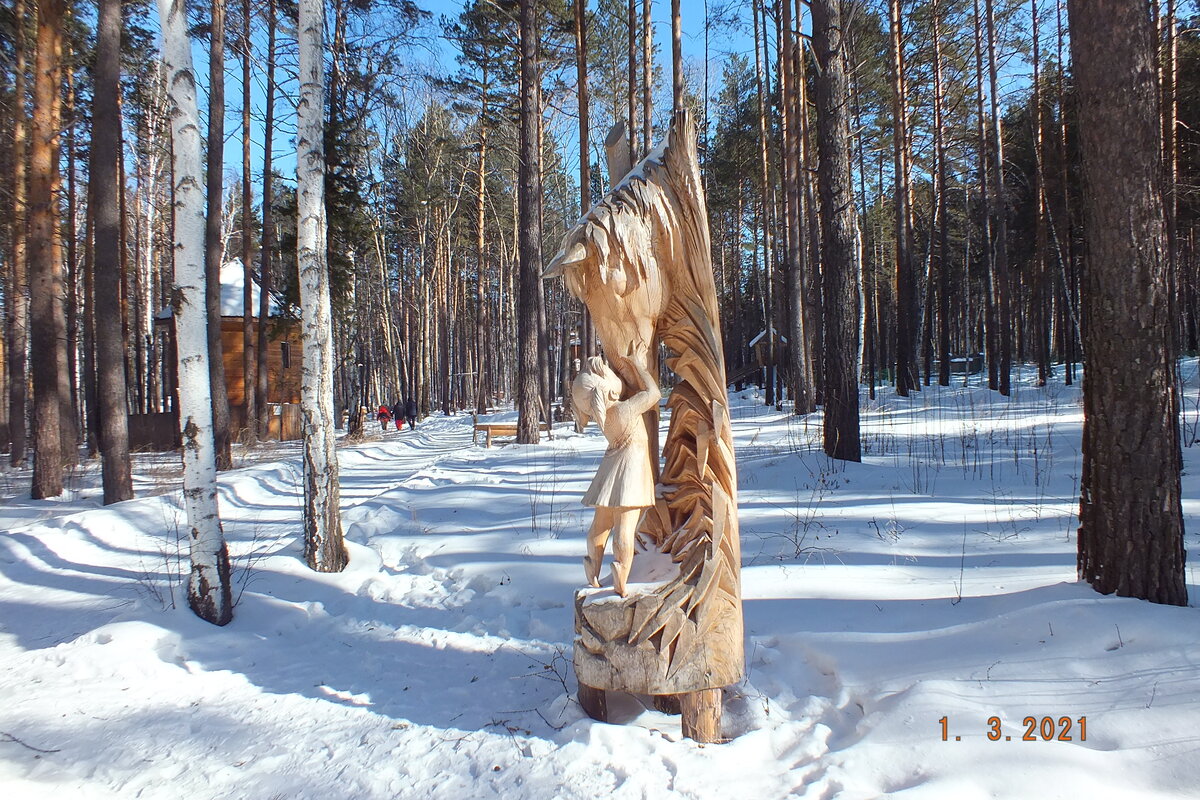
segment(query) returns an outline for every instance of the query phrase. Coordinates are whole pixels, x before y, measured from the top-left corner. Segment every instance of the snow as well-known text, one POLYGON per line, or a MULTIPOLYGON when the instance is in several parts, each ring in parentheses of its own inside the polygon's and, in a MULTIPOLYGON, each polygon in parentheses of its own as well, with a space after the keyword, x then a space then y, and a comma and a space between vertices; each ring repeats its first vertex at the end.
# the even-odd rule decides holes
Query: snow
MULTIPOLYGON (((233 260, 225 263, 220 270, 220 281, 221 285, 220 302, 222 316, 244 317, 244 290, 245 280, 243 264, 241 260, 233 260)), ((260 297, 260 289, 258 284, 252 280, 251 290, 253 301, 253 312, 252 317, 257 318, 259 309, 260 297)), ((272 310, 277 312, 273 301, 272 310)))
MULTIPOLYGON (((606 444, 598 431, 556 426, 554 439, 535 446, 471 447, 471 416, 437 417, 339 449, 343 516, 351 562, 343 574, 317 574, 305 568, 300 534, 301 470, 296 445, 238 453, 248 465, 220 476, 220 511, 235 563, 235 619, 226 629, 209 626, 187 611, 180 583, 186 525, 178 490, 99 509, 94 464, 79 470, 66 501, 34 503, 16 496, 28 473, 5 473, 0 568, 0 782, 4 798, 228 798, 778 798, 1171 798, 1200 796, 1194 722, 1200 709, 1200 619, 1195 611, 1100 595, 1075 580, 1075 523, 1079 474, 1080 396, 1060 378, 1043 390, 1017 379, 1011 400, 972 386, 864 402, 864 464, 843 466, 819 454, 820 415, 799 419, 761 406, 750 391, 732 399, 739 474, 748 677, 725 693, 725 745, 699 745, 681 738, 679 721, 625 695, 610 698, 613 725, 591 722, 577 707, 571 666, 572 594, 581 584, 587 510, 578 503, 606 444), (1072 741, 1023 740, 1029 717, 1072 720, 1072 741), (986 738, 992 716, 1011 740, 986 738)), ((1184 449, 1187 543, 1194 552, 1200 524, 1199 447, 1184 449)), ((1197 431, 1197 364, 1186 362, 1185 437, 1197 431)), ((174 481, 160 461, 138 456, 139 491, 174 481)), ((1186 571, 1193 602, 1199 596, 1194 558, 1186 571)))

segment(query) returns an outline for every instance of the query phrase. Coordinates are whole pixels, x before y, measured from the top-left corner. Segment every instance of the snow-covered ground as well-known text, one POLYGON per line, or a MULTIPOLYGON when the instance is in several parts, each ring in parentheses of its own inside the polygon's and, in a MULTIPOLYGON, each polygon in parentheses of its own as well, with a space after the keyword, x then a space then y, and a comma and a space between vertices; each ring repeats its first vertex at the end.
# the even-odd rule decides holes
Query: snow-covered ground
MULTIPOLYGON (((314 575, 301 562, 299 463, 293 452, 222 475, 221 512, 236 562, 236 620, 223 630, 199 621, 181 604, 181 507, 175 490, 100 510, 85 469, 67 502, 15 500, 22 476, 3 475, 9 497, 0 510, 0 797, 15 798, 765 798, 1171 798, 1200 796, 1200 620, 1196 611, 1098 595, 1074 579, 1081 409, 1077 389, 1017 382, 1012 400, 978 388, 928 389, 907 400, 883 392, 864 411, 864 463, 833 463, 819 453, 820 417, 799 419, 758 406, 749 394, 735 399, 748 677, 726 692, 725 744, 702 746, 681 738, 679 721, 626 696, 609 701, 615 724, 594 723, 576 705, 571 665, 572 593, 582 582, 583 533, 590 516, 578 502, 605 447, 600 433, 557 428, 555 440, 536 446, 472 447, 470 417, 430 418, 414 432, 392 432, 341 450, 343 514, 352 560, 341 575, 314 575), (1055 741, 1042 738, 1042 719, 1050 717, 1055 741)), ((1200 447, 1185 449, 1184 495, 1189 550, 1200 545, 1200 447)), ((142 457, 143 488, 169 488, 171 466, 142 457)), ((1196 364, 1188 361, 1185 435, 1195 433, 1196 364)), ((1186 573, 1193 602, 1199 597, 1194 558, 1186 573)))

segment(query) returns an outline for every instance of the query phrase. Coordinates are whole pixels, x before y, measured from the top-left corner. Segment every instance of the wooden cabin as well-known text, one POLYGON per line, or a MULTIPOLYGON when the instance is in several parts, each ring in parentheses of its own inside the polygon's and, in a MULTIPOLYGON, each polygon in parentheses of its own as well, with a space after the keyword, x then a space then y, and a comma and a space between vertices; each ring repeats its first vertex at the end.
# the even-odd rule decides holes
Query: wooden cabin
POLYGON ((772 327, 775 340, 775 359, 771 360, 768 347, 767 333, 764 329, 747 344, 753 353, 753 364, 758 367, 763 367, 785 361, 784 356, 789 340, 772 327))
MULTIPOLYGON (((267 401, 274 407, 269 430, 263 438, 290 440, 300 437, 298 406, 301 389, 302 346, 299 321, 280 316, 271 318, 268 326, 267 401)), ((222 269, 221 328, 222 353, 228 402, 231 416, 231 430, 236 438, 245 427, 245 404, 243 316, 233 313, 242 310, 241 262, 231 262, 222 269)), ((138 449, 165 450, 179 445, 177 415, 174 398, 178 384, 175 358, 165 358, 161 383, 165 390, 169 411, 159 414, 132 415, 131 420, 131 448, 138 449)), ((175 354, 175 320, 172 308, 166 307, 157 316, 154 323, 165 353, 175 354)), ((255 345, 257 345, 257 325, 255 325, 255 345)))

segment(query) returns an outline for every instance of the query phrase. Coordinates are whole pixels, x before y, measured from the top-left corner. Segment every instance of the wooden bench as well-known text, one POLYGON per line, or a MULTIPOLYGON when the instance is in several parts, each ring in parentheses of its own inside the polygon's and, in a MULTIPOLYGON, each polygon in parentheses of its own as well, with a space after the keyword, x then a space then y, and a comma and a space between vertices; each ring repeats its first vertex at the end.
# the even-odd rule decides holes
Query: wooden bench
MULTIPOLYGON (((516 437, 518 425, 514 422, 479 422, 475 415, 473 438, 473 444, 477 444, 478 432, 485 432, 485 447, 490 449, 493 437, 516 437)), ((543 420, 539 426, 541 431, 550 431, 549 427, 543 420)))

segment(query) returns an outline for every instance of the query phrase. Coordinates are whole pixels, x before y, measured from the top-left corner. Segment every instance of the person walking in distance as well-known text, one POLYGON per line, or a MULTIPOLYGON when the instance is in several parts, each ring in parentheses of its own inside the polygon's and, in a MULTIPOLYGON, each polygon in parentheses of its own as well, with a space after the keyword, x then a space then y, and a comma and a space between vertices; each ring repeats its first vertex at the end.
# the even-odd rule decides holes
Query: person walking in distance
POLYGON ((398 431, 402 430, 404 419, 404 406, 401 400, 398 398, 393 405, 391 409, 392 416, 395 422, 396 430, 398 431))
POLYGON ((410 429, 415 429, 418 412, 417 405, 414 399, 410 395, 404 402, 404 415, 408 422, 410 429))

